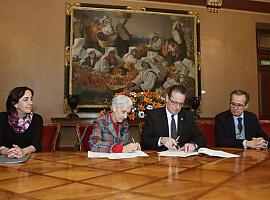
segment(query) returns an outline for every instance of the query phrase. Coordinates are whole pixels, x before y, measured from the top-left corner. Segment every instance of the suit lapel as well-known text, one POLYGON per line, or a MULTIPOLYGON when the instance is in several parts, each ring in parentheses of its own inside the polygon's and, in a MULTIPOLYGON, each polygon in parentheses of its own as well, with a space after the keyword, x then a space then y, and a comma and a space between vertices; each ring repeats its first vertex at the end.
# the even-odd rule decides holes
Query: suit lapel
POLYGON ((160 125, 161 129, 163 129, 164 133, 169 133, 168 121, 167 116, 166 110, 165 108, 160 111, 162 111, 161 114, 160 120, 157 122, 155 123, 160 123, 161 127, 160 125))
POLYGON ((231 112, 229 110, 228 120, 229 126, 227 127, 230 127, 231 131, 230 129, 230 133, 232 133, 232 137, 235 138, 236 138, 235 126, 233 116, 231 112))
POLYGON ((178 122, 177 131, 177 135, 181 137, 181 134, 184 134, 184 124, 183 123, 185 119, 183 113, 181 112, 179 113, 178 114, 178 122))
POLYGON ((249 131, 247 131, 252 129, 250 127, 251 123, 249 121, 250 117, 249 119, 247 115, 244 111, 244 120, 243 124, 244 124, 245 138, 249 138, 249 131))
POLYGON ((116 139, 117 135, 117 134, 114 127, 113 122, 109 113, 106 115, 106 119, 108 122, 108 129, 111 134, 112 132, 112 134, 116 139))
POLYGON ((110 123, 108 126, 109 131, 110 131, 115 138, 117 138, 118 137, 115 130, 113 123, 110 123))

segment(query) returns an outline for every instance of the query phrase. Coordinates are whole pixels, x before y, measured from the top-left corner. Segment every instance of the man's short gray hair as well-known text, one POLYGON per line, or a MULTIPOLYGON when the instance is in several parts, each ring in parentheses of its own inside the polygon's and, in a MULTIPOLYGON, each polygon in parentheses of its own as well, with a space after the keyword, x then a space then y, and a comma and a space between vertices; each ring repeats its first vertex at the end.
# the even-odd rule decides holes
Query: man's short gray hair
POLYGON ((116 96, 114 99, 113 97, 112 103, 112 107, 122 105, 128 104, 129 105, 132 107, 133 107, 133 104, 131 100, 128 96, 123 95, 120 95, 116 96))

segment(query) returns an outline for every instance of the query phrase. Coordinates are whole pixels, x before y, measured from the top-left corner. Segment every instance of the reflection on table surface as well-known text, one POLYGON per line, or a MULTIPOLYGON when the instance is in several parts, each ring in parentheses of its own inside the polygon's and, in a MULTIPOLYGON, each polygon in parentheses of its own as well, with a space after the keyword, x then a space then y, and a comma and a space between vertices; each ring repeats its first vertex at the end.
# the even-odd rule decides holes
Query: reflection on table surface
POLYGON ((159 157, 155 151, 146 151, 150 157, 142 157, 129 159, 115 160, 91 158, 87 158, 87 152, 63 152, 41 153, 34 153, 30 159, 26 162, 21 164, 0 165, 0 199, 99 199, 103 200, 116 199, 134 199, 147 200, 170 199, 264 199, 270 197, 270 158, 268 150, 261 151, 236 149, 221 149, 242 156, 238 158, 220 158, 203 155, 184 158, 168 157, 159 157))

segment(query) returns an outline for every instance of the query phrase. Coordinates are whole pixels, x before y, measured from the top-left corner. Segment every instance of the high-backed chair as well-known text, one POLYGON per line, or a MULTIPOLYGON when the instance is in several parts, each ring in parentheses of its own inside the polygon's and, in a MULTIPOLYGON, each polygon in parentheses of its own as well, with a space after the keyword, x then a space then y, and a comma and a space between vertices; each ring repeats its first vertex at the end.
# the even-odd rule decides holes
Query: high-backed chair
POLYGON ((51 123, 49 124, 44 124, 43 126, 41 142, 41 151, 55 151, 55 148, 58 136, 59 135, 60 125, 59 123, 51 123))
POLYGON ((79 144, 79 150, 82 151, 88 151, 89 149, 89 137, 92 133, 93 129, 93 124, 77 124, 76 127, 76 131, 79 144))
POLYGON ((206 147, 210 148, 215 147, 216 143, 215 145, 215 127, 214 122, 199 122, 201 123, 197 123, 197 125, 201 133, 205 138, 207 143, 206 146, 206 147))
POLYGON ((270 137, 270 120, 260 120, 260 123, 265 133, 270 137))

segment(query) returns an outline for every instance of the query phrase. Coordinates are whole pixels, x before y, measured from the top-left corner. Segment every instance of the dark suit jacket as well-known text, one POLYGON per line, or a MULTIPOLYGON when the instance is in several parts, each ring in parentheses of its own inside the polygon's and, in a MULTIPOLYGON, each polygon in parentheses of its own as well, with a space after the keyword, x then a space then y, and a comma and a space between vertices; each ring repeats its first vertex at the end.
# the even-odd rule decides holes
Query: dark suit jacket
MULTIPOLYGON (((163 150, 167 149, 164 146, 158 147, 158 141, 160 137, 169 137, 169 132, 168 123, 165 106, 164 108, 157 109, 149 111, 147 114, 146 122, 143 131, 141 145, 143 149, 150 149, 163 150)), ((178 115, 178 131, 177 135, 180 136, 179 140, 179 144, 181 148, 185 143, 194 143, 198 145, 198 148, 202 147, 206 145, 205 139, 204 138, 197 127, 193 118, 193 114, 187 110, 181 109, 178 115)))
MULTIPOLYGON (((230 110, 221 113, 215 116, 215 131, 216 145, 220 147, 230 147, 243 148, 243 140, 241 139, 236 139, 235 126, 234 122, 233 117, 230 110)), ((244 122, 243 124, 245 128, 245 139, 250 140, 254 137, 262 137, 269 142, 269 138, 264 132, 259 123, 257 116, 253 113, 246 111, 244 113, 244 122)))

